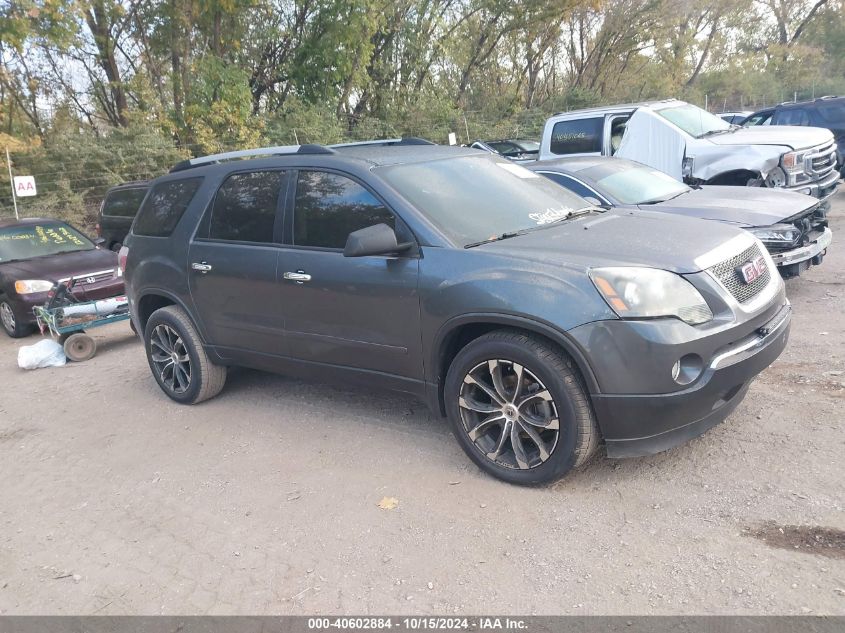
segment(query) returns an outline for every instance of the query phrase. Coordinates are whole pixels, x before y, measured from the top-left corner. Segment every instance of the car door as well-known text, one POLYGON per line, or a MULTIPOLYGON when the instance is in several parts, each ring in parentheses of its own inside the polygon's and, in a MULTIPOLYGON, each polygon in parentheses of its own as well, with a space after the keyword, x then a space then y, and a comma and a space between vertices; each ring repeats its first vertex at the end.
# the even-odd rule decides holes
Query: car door
POLYGON ((422 374, 418 281, 419 263, 416 255, 397 257, 385 256, 345 257, 342 252, 350 232, 383 222, 396 229, 400 242, 413 240, 413 236, 383 202, 358 181, 347 175, 329 171, 299 170, 288 196, 285 236, 286 246, 279 251, 279 284, 291 356, 302 361, 372 371, 417 380, 422 374))
POLYGON ((278 251, 282 228, 280 206, 286 190, 287 172, 280 170, 234 172, 223 181, 208 208, 189 247, 189 272, 191 296, 208 341, 226 358, 239 358, 256 354, 283 355, 287 352, 284 337, 284 320, 276 280, 278 251))

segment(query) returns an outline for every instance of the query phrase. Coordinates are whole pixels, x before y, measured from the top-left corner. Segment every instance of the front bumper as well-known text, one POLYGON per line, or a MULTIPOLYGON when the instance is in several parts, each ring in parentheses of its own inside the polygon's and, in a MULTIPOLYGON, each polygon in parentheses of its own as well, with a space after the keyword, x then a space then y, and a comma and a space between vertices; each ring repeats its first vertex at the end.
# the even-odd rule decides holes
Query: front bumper
MULTIPOLYGON (((80 284, 74 287, 73 296, 80 302, 100 300, 125 294, 124 282, 122 277, 114 277, 94 284, 80 284)), ((23 323, 36 324, 36 318, 34 312, 35 306, 44 306, 49 298, 47 292, 22 295, 12 295, 8 297, 15 310, 16 317, 23 323)))
POLYGON ((658 453, 683 443, 725 420, 741 401, 753 379, 779 356, 787 344, 791 320, 791 306, 786 302, 765 322, 746 335, 721 347, 710 354, 702 374, 686 389, 669 393, 641 394, 593 394, 592 399, 595 412, 604 437, 609 457, 632 457, 658 453))
POLYGON ((816 182, 804 183, 792 186, 787 186, 783 187, 784 190, 796 192, 810 195, 824 201, 828 200, 835 193, 838 183, 841 174, 834 168, 830 173, 821 180, 816 182))
POLYGON ((829 228, 825 227, 823 233, 814 241, 804 246, 787 251, 770 253, 773 260, 778 267, 785 267, 810 261, 825 253, 826 250, 832 241, 832 232, 829 228))

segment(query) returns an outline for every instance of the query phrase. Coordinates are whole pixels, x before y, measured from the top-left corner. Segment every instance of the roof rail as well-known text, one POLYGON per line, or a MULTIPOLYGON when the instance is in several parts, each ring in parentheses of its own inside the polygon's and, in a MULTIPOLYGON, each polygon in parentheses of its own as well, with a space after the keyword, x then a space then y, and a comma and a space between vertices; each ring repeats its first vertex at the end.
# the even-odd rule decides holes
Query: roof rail
POLYGON ((181 171, 188 169, 240 158, 253 158, 263 156, 268 156, 298 154, 335 154, 334 150, 322 145, 310 144, 302 145, 275 146, 228 152, 199 157, 179 162, 170 169, 170 173, 181 171))
POLYGON ((338 148, 364 146, 397 146, 420 145, 436 145, 436 143, 417 137, 405 137, 401 138, 382 139, 344 143, 328 145, 329 148, 338 148))

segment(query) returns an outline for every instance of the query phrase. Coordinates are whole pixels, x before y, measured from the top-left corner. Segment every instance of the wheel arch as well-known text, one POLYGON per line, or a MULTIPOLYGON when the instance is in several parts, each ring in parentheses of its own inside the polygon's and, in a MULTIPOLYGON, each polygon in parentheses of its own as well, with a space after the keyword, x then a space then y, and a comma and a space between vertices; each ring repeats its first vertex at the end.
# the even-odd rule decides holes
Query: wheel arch
POLYGON ((447 321, 436 334, 430 358, 429 384, 433 384, 436 392, 430 392, 429 396, 441 415, 445 415, 444 391, 445 377, 451 363, 460 350, 472 341, 491 331, 504 328, 516 329, 539 336, 562 349, 571 356, 583 378, 590 394, 599 392, 598 382, 583 351, 577 343, 564 332, 546 323, 514 315, 481 313, 463 315, 447 321))
POLYGON ((762 177, 759 171, 747 169, 736 169, 721 173, 707 180, 705 184, 712 185, 746 186, 748 181, 754 179, 759 179, 762 177))
POLYGON ((175 305, 181 308, 188 316, 198 333, 201 333, 195 321, 191 316, 190 312, 180 298, 168 291, 156 288, 147 290, 137 299, 137 307, 135 311, 141 336, 143 336, 147 323, 151 315, 158 309, 171 305, 175 305))

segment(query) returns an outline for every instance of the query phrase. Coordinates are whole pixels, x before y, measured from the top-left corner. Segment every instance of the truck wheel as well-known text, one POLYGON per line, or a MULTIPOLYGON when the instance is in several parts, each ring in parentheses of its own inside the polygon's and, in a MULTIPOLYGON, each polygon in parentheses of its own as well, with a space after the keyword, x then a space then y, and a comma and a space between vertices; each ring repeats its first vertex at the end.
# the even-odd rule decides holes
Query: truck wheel
POLYGON ((561 350, 539 337, 513 330, 497 330, 472 341, 457 354, 448 371, 445 383, 445 404, 450 425, 460 445, 471 459, 486 472, 511 483, 530 485, 549 483, 587 462, 598 446, 600 435, 583 381, 572 359, 561 350))
POLYGON ((227 368, 213 363, 205 352, 196 329, 188 316, 180 307, 171 305, 157 310, 149 317, 144 334, 144 342, 149 365, 155 379, 164 393, 177 402, 184 404, 195 404, 216 396, 222 389, 226 381, 227 368))
POLYGON ((96 352, 96 341, 90 336, 81 332, 70 334, 63 343, 64 352, 68 359, 75 362, 83 362, 92 358, 96 352))
POLYGON ((0 324, 7 335, 13 338, 23 338, 33 333, 35 329, 33 325, 23 322, 22 318, 17 314, 9 301, 4 298, 0 298, 0 324))

